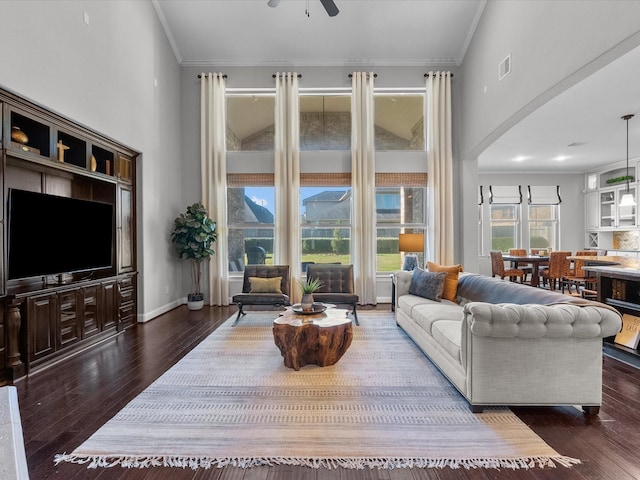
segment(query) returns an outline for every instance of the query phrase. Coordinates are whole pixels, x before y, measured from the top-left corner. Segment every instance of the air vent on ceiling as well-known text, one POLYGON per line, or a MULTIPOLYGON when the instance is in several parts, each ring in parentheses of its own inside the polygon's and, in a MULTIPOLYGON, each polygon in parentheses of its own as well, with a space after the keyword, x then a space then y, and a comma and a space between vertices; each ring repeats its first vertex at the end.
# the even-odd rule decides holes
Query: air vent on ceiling
POLYGON ((510 53, 504 60, 500 62, 499 67, 499 81, 503 79, 504 77, 510 73, 511 69, 511 60, 510 53))

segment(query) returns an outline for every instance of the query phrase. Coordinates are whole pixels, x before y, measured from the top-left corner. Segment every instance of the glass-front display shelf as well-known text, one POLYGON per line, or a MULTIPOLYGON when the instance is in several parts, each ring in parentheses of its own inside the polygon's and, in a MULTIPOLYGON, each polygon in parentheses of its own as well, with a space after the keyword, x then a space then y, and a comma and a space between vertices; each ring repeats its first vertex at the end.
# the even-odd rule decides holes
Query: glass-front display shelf
POLYGON ((28 152, 45 157, 50 157, 50 129, 49 125, 39 122, 25 115, 23 115, 15 111, 11 111, 10 118, 11 134, 10 132, 11 144, 11 148, 26 152, 28 152))
POLYGON ((600 192, 600 227, 615 227, 615 215, 616 211, 615 200, 615 191, 609 191, 605 192, 600 192))

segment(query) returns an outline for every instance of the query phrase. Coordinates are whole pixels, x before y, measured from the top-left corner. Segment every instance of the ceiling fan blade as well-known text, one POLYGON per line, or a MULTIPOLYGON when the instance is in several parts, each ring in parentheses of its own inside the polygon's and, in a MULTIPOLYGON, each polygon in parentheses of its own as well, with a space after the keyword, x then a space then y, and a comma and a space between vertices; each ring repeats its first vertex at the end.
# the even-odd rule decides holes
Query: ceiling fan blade
POLYGON ((339 12, 338 8, 335 4, 333 0, 320 0, 327 13, 330 17, 336 16, 339 12))

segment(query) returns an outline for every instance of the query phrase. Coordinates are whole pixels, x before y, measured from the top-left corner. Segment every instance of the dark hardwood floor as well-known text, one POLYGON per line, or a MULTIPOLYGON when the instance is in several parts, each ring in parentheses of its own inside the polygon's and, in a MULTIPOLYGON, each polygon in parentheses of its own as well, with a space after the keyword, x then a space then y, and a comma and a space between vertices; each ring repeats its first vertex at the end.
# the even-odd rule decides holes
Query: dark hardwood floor
MULTIPOLYGON (((55 466, 52 459, 56 453, 70 452, 236 311, 235 307, 221 308, 206 308, 199 312, 190 312, 183 306, 144 324, 140 324, 98 347, 16 383, 30 475, 31 479, 104 480, 198 479, 255 480, 263 479, 346 480, 382 479, 393 480, 475 479, 518 480, 564 479, 573 480, 597 479, 623 480, 640 479, 640 409, 637 402, 640 397, 640 370, 608 357, 604 357, 604 398, 599 416, 587 417, 575 408, 514 408, 518 416, 556 450, 565 455, 580 458, 583 463, 568 469, 562 467, 530 470, 460 469, 333 470, 283 466, 261 467, 248 469, 230 468, 203 470, 158 468, 144 469, 126 469, 119 467, 89 470, 85 466, 65 463, 55 466)), ((380 305, 376 309, 388 309, 389 305, 380 305)))

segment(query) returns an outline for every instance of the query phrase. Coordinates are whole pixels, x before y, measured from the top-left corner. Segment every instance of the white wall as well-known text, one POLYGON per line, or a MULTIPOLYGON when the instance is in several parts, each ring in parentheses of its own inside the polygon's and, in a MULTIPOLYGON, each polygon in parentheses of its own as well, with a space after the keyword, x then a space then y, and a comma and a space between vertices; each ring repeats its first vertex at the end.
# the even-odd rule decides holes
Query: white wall
POLYGON ((503 1, 489 0, 486 6, 461 67, 461 83, 460 156, 462 166, 460 184, 464 186, 460 219, 463 236, 462 262, 472 270, 476 269, 477 249, 476 217, 477 189, 477 156, 510 128, 536 109, 566 89, 640 44, 640 2, 612 0, 597 0, 577 2, 562 0, 533 0, 503 1), (498 63, 511 53, 512 71, 502 81, 498 82, 498 63))
POLYGON ((0 30, 0 85, 129 146, 143 153, 138 165, 138 265, 140 271, 138 297, 139 318, 148 318, 165 309, 185 292, 168 238, 173 219, 182 208, 181 187, 182 156, 180 149, 180 70, 150 1, 24 1, 2 0, 0 4, 0 16, 2 23, 0 30), (89 26, 83 22, 84 11, 89 15, 89 26))
POLYGON ((578 2, 562 0, 535 0, 501 1, 489 0, 463 62, 462 71, 462 100, 464 108, 461 143, 463 159, 477 155, 509 128, 547 101, 603 66, 640 44, 640 2, 621 0, 595 0, 578 2), (502 81, 498 82, 498 63, 511 53, 512 71, 502 81))

